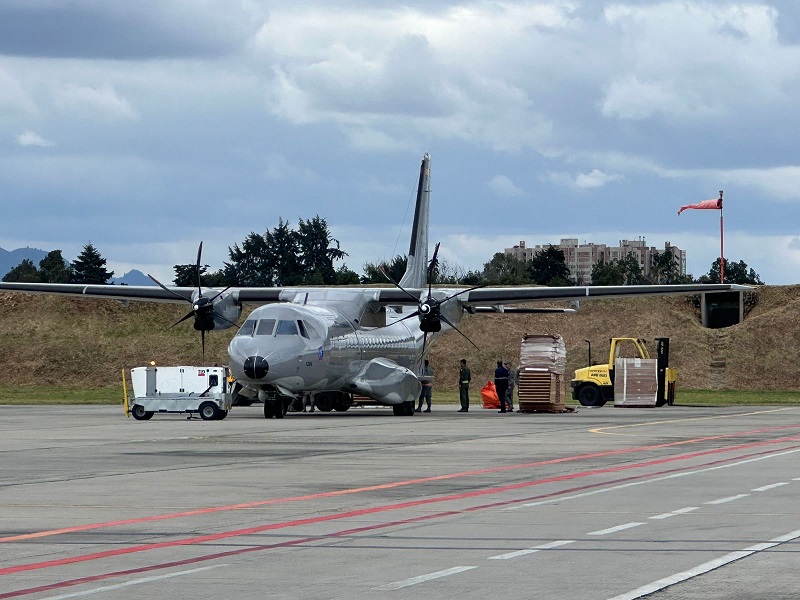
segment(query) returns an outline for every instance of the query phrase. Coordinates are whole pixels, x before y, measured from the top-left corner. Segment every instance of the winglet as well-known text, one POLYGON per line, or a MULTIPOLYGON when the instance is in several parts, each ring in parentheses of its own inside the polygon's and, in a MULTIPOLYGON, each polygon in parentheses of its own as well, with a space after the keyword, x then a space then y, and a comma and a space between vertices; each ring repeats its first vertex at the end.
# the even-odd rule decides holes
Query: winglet
POLYGON ((402 288, 419 288, 427 286, 428 246, 429 216, 430 186, 430 156, 426 153, 422 159, 416 203, 410 246, 408 256, 407 268, 399 283, 402 288))

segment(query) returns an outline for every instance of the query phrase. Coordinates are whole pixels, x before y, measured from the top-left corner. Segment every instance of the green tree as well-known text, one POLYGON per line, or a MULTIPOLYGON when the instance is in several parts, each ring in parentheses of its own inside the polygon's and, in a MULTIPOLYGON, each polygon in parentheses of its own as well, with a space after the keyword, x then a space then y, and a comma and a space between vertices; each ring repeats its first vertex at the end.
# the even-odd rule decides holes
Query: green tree
POLYGON ((298 234, 289 227, 289 223, 279 219, 279 224, 272 231, 265 234, 265 238, 267 250, 266 263, 271 273, 275 286, 288 286, 301 284, 306 278, 306 274, 303 270, 299 254, 298 234))
POLYGON ((472 286, 483 285, 486 283, 482 272, 478 271, 474 271, 470 270, 462 277, 460 283, 466 285, 472 286))
POLYGON ((568 286, 573 284, 569 279, 570 272, 566 262, 564 253, 560 248, 553 246, 550 246, 537 252, 533 255, 527 265, 528 272, 531 280, 536 283, 541 285, 556 286, 568 286))
MULTIPOLYGON (((724 278, 724 283, 763 285, 759 275, 743 261, 734 262, 725 259, 724 278)), ((720 260, 719 258, 714 261, 708 274, 700 279, 705 279, 709 283, 720 283, 720 260)))
POLYGON ((652 256, 650 282, 656 284, 665 284, 672 285, 692 282, 692 277, 681 273, 681 265, 676 260, 674 255, 666 249, 664 252, 655 252, 652 256))
POLYGON ((333 238, 328 228, 326 220, 317 215, 312 219, 305 221, 299 218, 297 237, 297 244, 299 249, 301 269, 304 275, 304 283, 311 283, 310 277, 314 279, 314 283, 329 284, 336 284, 337 276, 333 263, 346 257, 347 253, 341 250, 339 241, 333 238))
POLYGON ((593 266, 591 275, 592 285, 623 285, 625 281, 625 271, 623 266, 615 259, 607 263, 601 259, 593 266))
POLYGON ((487 285, 522 285, 530 283, 527 266, 525 262, 503 252, 497 252, 489 262, 485 263, 483 271, 483 277, 487 285))
POLYGON ((242 243, 240 248, 237 244, 229 248, 230 263, 224 263, 224 271, 229 283, 244 287, 265 287, 274 285, 272 274, 268 264, 269 260, 267 242, 264 236, 251 232, 242 243))
MULTIPOLYGON (((181 287, 197 287, 198 283, 197 272, 197 265, 192 264, 186 265, 174 265, 175 277, 173 281, 174 285, 181 287)), ((208 273, 208 265, 201 265, 200 270, 200 285, 204 287, 226 287, 228 283, 225 272, 221 270, 216 272, 208 273)))
POLYGON ((364 274, 361 279, 361 283, 368 284, 384 284, 388 283, 386 276, 382 273, 385 272, 395 282, 399 282, 406 270, 407 266, 407 256, 401 255, 397 255, 389 262, 384 261, 379 263, 368 263, 364 265, 363 270, 364 274))
POLYGON ((647 283, 637 254, 630 252, 623 260, 619 261, 625 274, 624 285, 641 285, 647 283))
POLYGON ((23 259, 21 263, 11 269, 2 279, 3 282, 13 282, 36 283, 41 281, 39 272, 31 259, 23 259))
POLYGON ((360 283, 360 278, 357 273, 349 269, 346 265, 342 265, 335 273, 336 277, 335 282, 336 285, 355 285, 360 283))
POLYGON ((72 283, 87 284, 107 284, 109 279, 113 277, 114 273, 106 270, 106 261, 92 244, 89 243, 84 246, 82 251, 78 256, 71 264, 73 272, 72 283))
POLYGON ((53 250, 46 255, 39 263, 39 273, 40 281, 44 283, 69 283, 73 277, 72 269, 62 256, 62 250, 53 250))

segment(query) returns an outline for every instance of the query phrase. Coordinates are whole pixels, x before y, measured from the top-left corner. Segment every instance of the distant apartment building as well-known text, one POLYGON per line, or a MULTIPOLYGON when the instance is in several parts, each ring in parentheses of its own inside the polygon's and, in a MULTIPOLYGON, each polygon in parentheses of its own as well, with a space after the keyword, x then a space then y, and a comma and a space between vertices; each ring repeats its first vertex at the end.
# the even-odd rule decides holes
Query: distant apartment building
POLYGON ((614 247, 590 242, 579 243, 577 238, 562 238, 559 244, 549 244, 532 246, 527 246, 524 240, 511 248, 506 248, 504 252, 528 263, 535 254, 544 249, 551 247, 559 248, 564 254, 566 263, 570 271, 570 278, 578 285, 590 284, 593 267, 601 260, 606 263, 616 260, 624 260, 629 254, 633 254, 637 259, 644 275, 649 276, 651 271, 652 259, 655 252, 670 252, 681 276, 686 274, 686 252, 666 241, 663 251, 658 250, 652 246, 648 247, 643 237, 637 240, 621 240, 618 246, 614 247))

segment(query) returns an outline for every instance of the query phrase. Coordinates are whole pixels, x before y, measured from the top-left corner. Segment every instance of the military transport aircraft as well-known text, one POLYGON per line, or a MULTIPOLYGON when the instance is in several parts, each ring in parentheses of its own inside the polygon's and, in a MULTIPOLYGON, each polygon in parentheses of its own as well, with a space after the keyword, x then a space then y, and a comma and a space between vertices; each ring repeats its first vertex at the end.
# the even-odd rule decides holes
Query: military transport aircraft
POLYGON ((159 287, 149 286, 13 283, 0 283, 0 290, 129 300, 191 303, 191 310, 181 321, 192 318, 204 341, 204 332, 236 326, 244 304, 257 304, 228 345, 229 366, 236 379, 236 393, 242 397, 263 400, 265 417, 283 417, 290 403, 299 395, 312 394, 317 404, 344 410, 351 405, 353 395, 365 396, 383 405, 393 406, 394 415, 411 415, 422 386, 416 374, 429 344, 442 330, 456 329, 464 313, 528 313, 572 310, 515 306, 521 302, 564 301, 646 295, 726 291, 750 288, 728 284, 570 287, 494 287, 432 288, 430 280, 436 262, 437 246, 430 264, 428 260, 430 181, 430 157, 426 154, 422 161, 406 272, 399 282, 383 287, 202 288, 199 279, 202 242, 197 256, 198 288, 168 287, 155 280, 159 287))

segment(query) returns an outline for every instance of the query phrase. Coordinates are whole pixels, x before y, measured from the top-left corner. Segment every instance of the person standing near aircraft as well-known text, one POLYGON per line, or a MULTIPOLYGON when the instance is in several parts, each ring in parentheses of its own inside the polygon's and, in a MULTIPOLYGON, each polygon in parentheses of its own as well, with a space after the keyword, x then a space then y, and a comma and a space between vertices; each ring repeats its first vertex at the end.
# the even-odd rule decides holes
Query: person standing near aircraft
POLYGON ((500 405, 499 413, 507 413, 506 404, 506 394, 509 382, 509 370, 504 367, 502 360, 498 360, 496 370, 495 368, 494 380, 496 391, 500 405))
POLYGON ((431 413, 432 396, 432 389, 433 371, 430 367, 428 359, 425 359, 420 374, 420 378, 422 386, 419 398, 419 403, 416 412, 431 413), (422 409, 423 400, 427 402, 427 407, 423 412, 422 409))
POLYGON ((516 372, 512 367, 510 362, 505 362, 504 367, 508 370, 509 374, 508 379, 508 387, 506 393, 506 401, 507 407, 510 412, 514 412, 514 404, 513 399, 514 393, 514 389, 516 386, 517 381, 516 372))
POLYGON ((459 392, 461 407, 458 412, 468 412, 469 406, 469 387, 471 379, 471 373, 465 358, 460 360, 459 381, 459 392))

